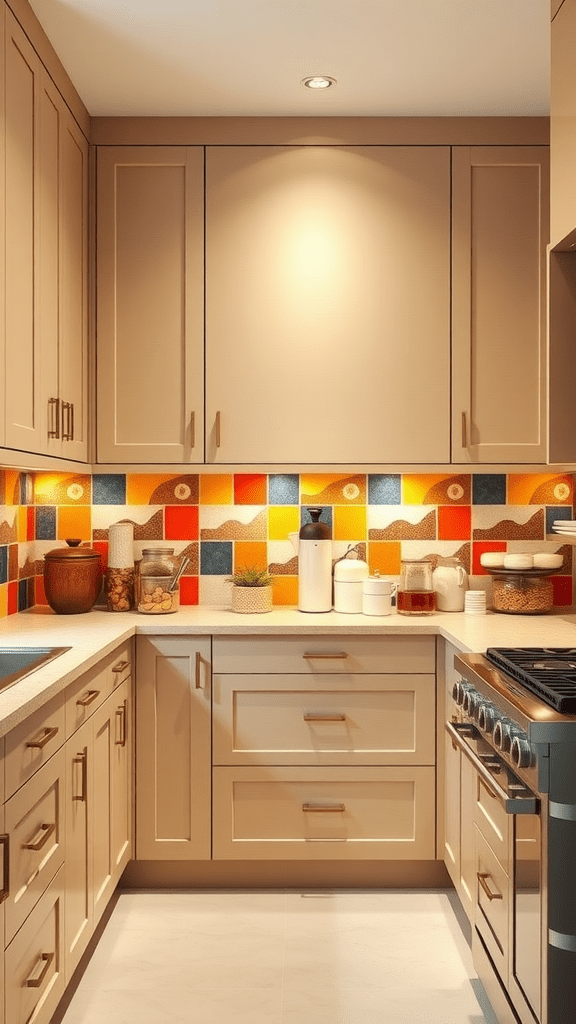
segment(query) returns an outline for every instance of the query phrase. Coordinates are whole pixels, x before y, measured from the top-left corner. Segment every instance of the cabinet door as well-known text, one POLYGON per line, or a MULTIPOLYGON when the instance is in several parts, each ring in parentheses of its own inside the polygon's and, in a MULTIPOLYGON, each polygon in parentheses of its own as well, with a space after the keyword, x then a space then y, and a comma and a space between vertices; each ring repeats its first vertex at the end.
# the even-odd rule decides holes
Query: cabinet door
POLYGON ((112 752, 112 771, 113 775, 112 792, 112 836, 113 876, 117 882, 132 853, 132 802, 133 798, 132 787, 132 681, 128 678, 117 688, 109 700, 114 713, 114 744, 112 752))
POLYGON ((453 152, 453 403, 452 462, 501 463, 546 463, 546 246, 548 238, 548 149, 544 147, 456 147, 453 152))
POLYGON ((460 838, 461 770, 461 753, 459 748, 451 737, 445 732, 444 771, 444 842, 443 859, 454 885, 458 889, 460 878, 460 838))
POLYGON ((449 462, 450 150, 440 147, 239 147, 207 148, 206 211, 207 463, 318 463, 449 462))
POLYGON ((5 442, 8 447, 34 452, 42 451, 41 412, 41 381, 38 294, 38 248, 35 244, 38 222, 39 103, 40 61, 11 12, 7 8, 5 57, 6 189, 6 273, 5 301, 6 347, 6 419, 5 442))
POLYGON ((153 147, 100 147, 97 154, 98 244, 97 320, 98 363, 98 462, 149 462, 174 463, 203 461, 204 362, 203 357, 203 148, 153 147))
MULTIPOLYGON (((5 244, 0 249, 0 366, 6 366, 5 309, 5 244)), ((6 6, 3 2, 0 6, 0 109, 5 112, 5 50, 6 6)), ((0 130, 0 237, 5 238, 5 132, 0 130)), ((5 385, 0 384, 0 446, 5 446, 5 385)), ((2 1001, 0 998, 0 1021, 3 1021, 3 1012, 2 1001)))
MULTIPOLYGON (((4 985, 4 948, 5 944, 4 939, 4 904, 8 894, 9 871, 6 870, 9 855, 8 844, 8 837, 4 830, 4 808, 1 801, 2 799, 0 790, 0 978, 4 985)), ((4 1014, 4 1000, 0 995, 0 1024, 4 1024, 5 1019, 4 1014)), ((0 759, 2 756, 2 745, 0 742, 0 759)))
POLYGON ((137 637, 136 748, 136 859, 181 860, 210 858, 211 787, 211 711, 210 640, 191 637, 180 639, 157 637, 137 637))
POLYGON ((576 0, 563 0, 554 18, 551 28, 551 108, 550 131, 551 173, 551 225, 550 240, 553 247, 557 245, 576 228, 576 197, 574 189, 574 176, 576 168, 576 91, 574 87, 574 51, 576 44, 576 0))
POLYGON ((460 794, 461 799, 460 810, 460 869, 459 882, 456 887, 463 907, 469 919, 473 920, 476 886, 476 864, 474 814, 474 809, 476 797, 477 774, 471 762, 465 755, 460 754, 461 764, 460 777, 461 781, 460 794))
POLYGON ((93 749, 92 740, 92 722, 86 722, 71 738, 66 745, 66 876, 65 939, 66 979, 69 981, 86 947, 92 933, 93 919, 92 896, 92 856, 93 842, 90 785, 91 781, 93 749))
POLYGON ((112 846, 113 788, 113 754, 115 722, 114 703, 109 698, 93 715, 91 721, 93 732, 92 739, 93 749, 90 775, 91 781, 93 843, 92 848, 94 924, 98 921, 115 887, 114 868, 114 858, 112 846))

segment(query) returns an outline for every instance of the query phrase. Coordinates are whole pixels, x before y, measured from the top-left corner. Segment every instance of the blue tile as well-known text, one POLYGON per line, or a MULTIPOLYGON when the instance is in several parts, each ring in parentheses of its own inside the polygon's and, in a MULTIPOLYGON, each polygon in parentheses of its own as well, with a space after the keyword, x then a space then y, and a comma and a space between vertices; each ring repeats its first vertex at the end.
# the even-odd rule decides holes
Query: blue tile
POLYGON ((271 474, 269 477, 269 496, 268 500, 270 505, 297 505, 299 502, 299 478, 298 474, 271 474))
POLYGON ((24 611, 28 605, 28 579, 22 579, 18 581, 18 611, 24 611))
POLYGON ((208 541, 200 543, 200 575, 228 575, 232 573, 233 554, 232 556, 232 542, 228 541, 208 541))
POLYGON ((502 505, 506 504, 506 474, 473 474, 472 478, 473 486, 473 504, 480 505, 502 505))
POLYGON ((377 505, 397 505, 401 504, 401 474, 378 474, 372 475, 368 474, 368 504, 377 505))
POLYGON ((92 500, 93 504, 104 505, 121 505, 126 504, 126 474, 94 474, 92 478, 92 500))
POLYGON ((555 520, 571 520, 573 512, 572 508, 567 506, 553 507, 555 506, 547 506, 545 510, 546 512, 546 533, 553 533, 552 527, 555 520))
MULTIPOLYGON (((319 522, 329 525, 332 530, 333 520, 333 511, 332 506, 322 506, 322 510, 319 522)), ((311 516, 308 511, 308 507, 321 507, 312 505, 306 506, 301 506, 301 514, 300 518, 301 526, 307 523, 311 523, 313 521, 311 516)))
POLYGON ((8 546, 3 544, 0 548, 0 583, 6 583, 8 579, 8 546))
POLYGON ((38 506, 35 511, 36 516, 35 529, 35 539, 40 540, 56 540, 56 507, 52 506, 38 506))
POLYGON ((19 476, 19 503, 22 505, 29 505, 34 503, 33 488, 33 479, 32 474, 21 472, 19 476))

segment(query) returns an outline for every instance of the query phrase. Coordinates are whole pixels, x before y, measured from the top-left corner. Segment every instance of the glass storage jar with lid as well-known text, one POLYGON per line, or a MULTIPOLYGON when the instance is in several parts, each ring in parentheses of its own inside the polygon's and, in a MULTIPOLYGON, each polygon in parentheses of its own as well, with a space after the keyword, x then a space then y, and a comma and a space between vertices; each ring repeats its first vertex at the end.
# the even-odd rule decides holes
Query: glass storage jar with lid
POLYGON ((433 567, 432 562, 426 559, 401 559, 401 577, 397 593, 397 610, 399 614, 414 615, 432 614, 436 607, 435 593, 433 586, 433 567))
POLYGON ((175 578, 177 569, 178 559, 174 558, 174 548, 168 548, 156 547, 143 549, 142 558, 137 567, 136 591, 137 597, 137 608, 139 612, 155 614, 175 612, 179 606, 179 584, 175 578))

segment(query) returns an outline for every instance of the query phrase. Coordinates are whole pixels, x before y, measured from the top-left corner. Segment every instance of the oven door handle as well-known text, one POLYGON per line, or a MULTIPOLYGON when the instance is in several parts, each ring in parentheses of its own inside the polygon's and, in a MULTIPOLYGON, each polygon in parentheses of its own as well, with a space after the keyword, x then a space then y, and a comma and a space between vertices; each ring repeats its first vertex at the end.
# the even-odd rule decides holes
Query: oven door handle
POLYGON ((470 735, 473 728, 466 723, 457 723, 445 722, 445 728, 453 741, 471 762, 482 779, 489 784, 491 790, 499 801, 507 814, 539 814, 540 802, 526 787, 527 796, 518 796, 511 797, 499 784, 497 780, 487 767, 476 755, 466 742, 465 736, 470 735))

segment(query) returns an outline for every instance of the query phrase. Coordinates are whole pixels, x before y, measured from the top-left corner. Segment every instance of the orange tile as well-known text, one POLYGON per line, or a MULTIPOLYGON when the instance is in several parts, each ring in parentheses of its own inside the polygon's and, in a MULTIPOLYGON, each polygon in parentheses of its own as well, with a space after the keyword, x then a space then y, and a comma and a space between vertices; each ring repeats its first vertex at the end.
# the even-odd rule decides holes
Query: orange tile
POLYGON ((366 518, 366 506, 354 506, 350 507, 342 506, 334 506, 334 540, 352 540, 356 541, 365 540, 367 527, 366 518))
POLYGON ((17 526, 18 542, 25 542, 27 539, 28 517, 27 512, 27 506, 19 506, 17 513, 17 526))
POLYGON ((234 504, 259 505, 266 504, 267 498, 267 478, 265 474, 235 474, 233 483, 234 489, 234 504))
POLYGON ((91 531, 91 508, 82 506, 76 507, 64 506, 60 506, 58 510, 57 525, 57 537, 61 540, 65 540, 69 538, 79 538, 84 541, 90 541, 92 536, 91 531))
POLYGON ((377 569, 381 575, 399 575, 401 568, 401 543, 397 541, 371 541, 368 545, 368 560, 370 573, 374 574, 377 569))
POLYGON ((273 587, 273 605, 295 606, 298 602, 298 576, 279 575, 275 577, 276 581, 273 587))
POLYGON ((8 583, 0 584, 0 618, 6 617, 8 613, 8 585, 8 583))
POLYGON ((34 502, 41 505, 60 504, 89 505, 91 501, 91 478, 88 474, 43 473, 39 472, 35 475, 34 490, 34 502))
POLYGON ((572 501, 573 485, 572 475, 567 474, 508 474, 508 504, 513 505, 531 504, 552 505, 570 505, 572 501))
POLYGON ((126 500, 128 504, 141 505, 146 505, 150 503, 151 496, 158 487, 174 478, 174 474, 152 474, 128 473, 126 476, 126 500))
POLYGON ((298 507, 290 506, 270 506, 268 510, 268 536, 269 540, 287 540, 289 532, 297 532, 300 528, 300 511, 298 507))
POLYGON ((257 566, 263 568, 267 568, 268 563, 267 550, 267 543, 264 541, 259 542, 243 541, 236 541, 234 544, 234 570, 236 571, 242 567, 246 567, 257 566))
POLYGON ((402 501, 406 504, 436 504, 441 505, 464 504, 471 504, 471 474, 402 474, 402 501))
POLYGON ((48 606, 48 601, 45 592, 43 576, 37 576, 35 583, 35 603, 39 605, 48 606))
POLYGON ((18 584, 16 580, 8 582, 7 587, 8 594, 7 613, 9 615, 17 613, 18 609, 18 584))
POLYGON ((226 474, 200 474, 200 503, 212 505, 233 504, 233 479, 232 475, 226 474))
POLYGON ((17 505, 20 503, 19 488, 19 471, 16 470, 6 469, 5 486, 5 501, 6 505, 17 505))
POLYGON ((438 506, 438 540, 470 540, 471 536, 471 506, 454 505, 456 506, 438 506))
POLYGON ((366 503, 366 474, 301 474, 301 504, 336 505, 361 505, 366 503))

